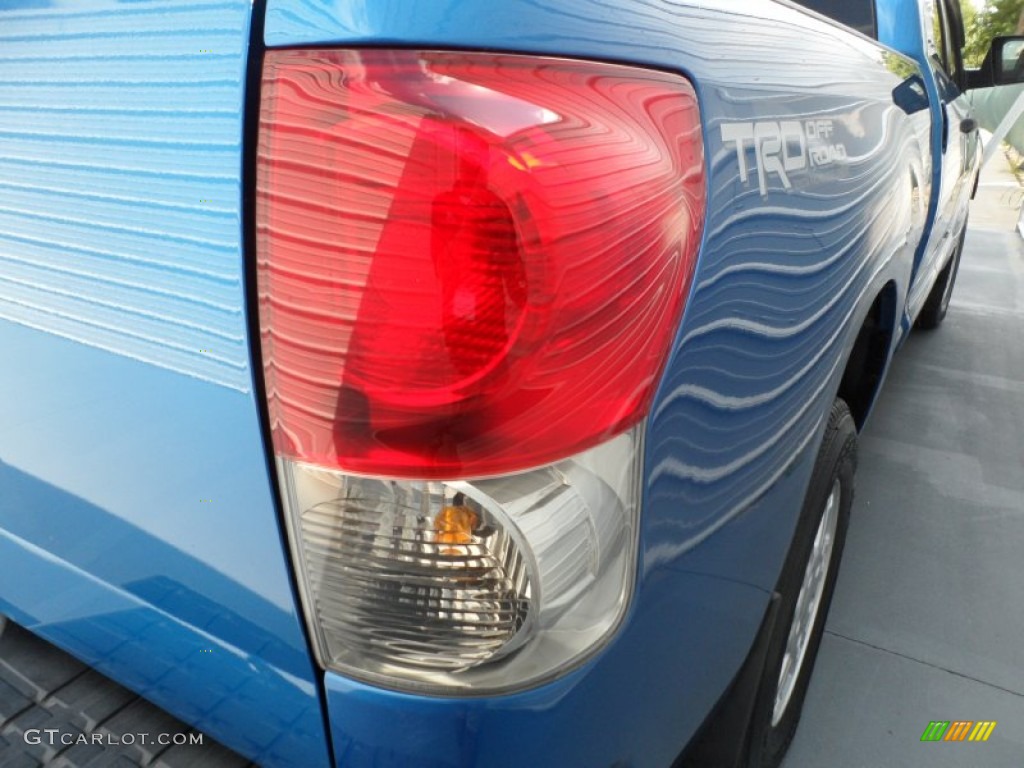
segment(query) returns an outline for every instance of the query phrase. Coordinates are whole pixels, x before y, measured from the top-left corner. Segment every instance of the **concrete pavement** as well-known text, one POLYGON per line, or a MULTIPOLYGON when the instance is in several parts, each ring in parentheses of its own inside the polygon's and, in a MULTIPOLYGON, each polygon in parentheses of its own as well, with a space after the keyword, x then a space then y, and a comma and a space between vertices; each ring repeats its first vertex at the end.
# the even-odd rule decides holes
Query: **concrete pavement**
POLYGON ((983 174, 949 315, 938 331, 913 333, 895 360, 874 416, 861 438, 856 500, 837 590, 800 726, 783 768, 1024 768, 1024 243, 1015 231, 1022 191, 1007 161, 999 154, 983 174), (999 722, 988 743, 921 743, 922 734, 931 720, 994 720, 999 722))

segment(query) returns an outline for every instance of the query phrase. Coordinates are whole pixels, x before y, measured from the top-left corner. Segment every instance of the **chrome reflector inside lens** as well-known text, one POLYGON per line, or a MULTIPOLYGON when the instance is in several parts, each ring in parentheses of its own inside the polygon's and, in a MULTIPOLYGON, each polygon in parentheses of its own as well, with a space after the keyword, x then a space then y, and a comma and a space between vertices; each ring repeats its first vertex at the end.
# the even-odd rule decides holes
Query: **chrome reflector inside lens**
POLYGON ((301 590, 320 662, 326 667, 371 682, 401 688, 446 693, 507 690, 559 674, 598 648, 618 623, 628 599, 635 565, 641 427, 636 428, 582 454, 536 470, 470 481, 384 479, 354 475, 279 458, 293 553, 299 568, 301 590))
POLYGON ((363 662, 394 663, 439 670, 460 670, 514 649, 514 640, 529 618, 530 586, 522 553, 507 530, 484 508, 450 486, 437 482, 390 481, 320 472, 332 476, 337 486, 335 497, 304 510, 300 519, 303 547, 324 633, 328 658, 342 662, 349 657, 360 656, 363 662))

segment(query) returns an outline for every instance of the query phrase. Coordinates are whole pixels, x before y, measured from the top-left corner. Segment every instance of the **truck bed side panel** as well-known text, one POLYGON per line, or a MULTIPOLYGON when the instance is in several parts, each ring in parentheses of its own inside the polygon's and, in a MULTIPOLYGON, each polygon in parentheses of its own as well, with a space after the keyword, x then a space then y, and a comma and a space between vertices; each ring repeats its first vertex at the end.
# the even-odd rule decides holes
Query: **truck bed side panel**
POLYGON ((440 0, 410 6, 400 0, 269 0, 265 42, 283 47, 321 44, 483 49, 609 60, 680 72, 694 80, 701 102, 709 177, 708 215, 700 262, 682 326, 649 421, 639 582, 631 613, 616 639, 595 659, 556 683, 512 697, 453 701, 382 692, 328 673, 328 697, 335 748, 347 766, 450 766, 668 765, 703 720, 748 653, 793 533, 827 411, 860 324, 880 293, 891 297, 884 322, 892 327, 906 291, 930 193, 927 99, 895 104, 894 92, 920 72, 911 61, 785 5, 766 0, 685 2, 560 0, 487 3, 440 0), (775 131, 792 136, 785 150, 744 142, 745 181, 732 132, 747 129, 768 141, 775 131), (766 158, 774 157, 787 174, 788 186, 766 158), (402 712, 400 732, 388 712, 402 712), (805 132, 806 148, 792 131, 805 132))

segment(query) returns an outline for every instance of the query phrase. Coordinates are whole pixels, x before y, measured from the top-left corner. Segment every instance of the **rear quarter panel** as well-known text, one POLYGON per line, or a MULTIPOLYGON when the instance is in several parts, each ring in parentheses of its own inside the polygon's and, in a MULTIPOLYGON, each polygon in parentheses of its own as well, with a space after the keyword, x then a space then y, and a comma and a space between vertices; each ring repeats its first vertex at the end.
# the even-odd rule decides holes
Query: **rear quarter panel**
POLYGON ((911 61, 783 3, 768 2, 654 2, 650 0, 470 3, 447 0, 410 4, 396 0, 269 0, 265 40, 269 46, 384 45, 497 50, 608 60, 678 72, 693 79, 703 112, 709 200, 703 246, 691 296, 648 424, 640 570, 635 600, 624 628, 600 656, 558 683, 521 695, 471 702, 409 697, 379 692, 328 673, 328 697, 336 748, 349 765, 607 765, 666 766, 682 748, 735 674, 750 646, 787 551, 823 425, 856 331, 881 290, 891 291, 891 327, 905 295, 930 193, 927 109, 911 115, 893 104, 893 91, 918 71, 911 61), (741 177, 735 143, 722 140, 726 124, 829 123, 832 145, 843 145, 843 160, 792 170, 787 189, 778 173, 768 173, 762 191, 753 142, 746 144, 747 181, 741 177), (536 721, 543 719, 545 738, 527 738, 536 721))

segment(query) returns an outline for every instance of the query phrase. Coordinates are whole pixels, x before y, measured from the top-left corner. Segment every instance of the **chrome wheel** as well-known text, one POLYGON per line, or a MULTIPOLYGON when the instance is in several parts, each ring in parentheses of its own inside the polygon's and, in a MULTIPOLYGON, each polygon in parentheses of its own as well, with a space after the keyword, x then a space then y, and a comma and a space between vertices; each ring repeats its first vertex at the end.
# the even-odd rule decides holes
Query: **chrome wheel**
POLYGON ((832 557, 842 495, 842 487, 838 477, 834 482, 816 533, 798 596, 779 675, 772 717, 772 727, 777 726, 785 714, 804 663, 808 646, 819 611, 832 557))

